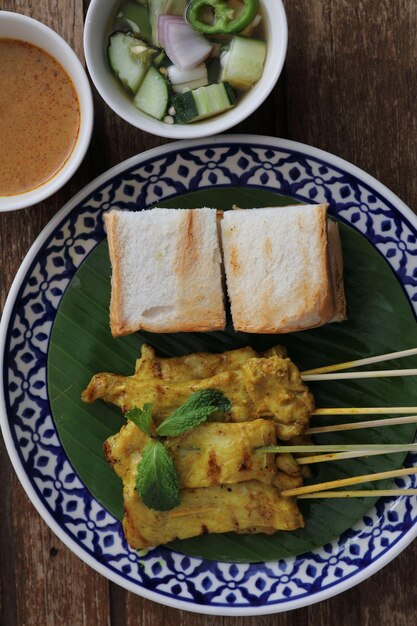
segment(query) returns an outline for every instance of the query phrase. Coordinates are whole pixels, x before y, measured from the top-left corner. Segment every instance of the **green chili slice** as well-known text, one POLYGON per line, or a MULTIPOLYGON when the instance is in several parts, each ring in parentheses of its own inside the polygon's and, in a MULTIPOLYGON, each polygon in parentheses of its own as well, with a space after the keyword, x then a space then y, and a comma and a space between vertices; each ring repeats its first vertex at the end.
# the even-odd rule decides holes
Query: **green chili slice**
POLYGON ((227 0, 191 0, 188 6, 186 14, 186 18, 189 24, 196 30, 202 33, 209 34, 228 34, 237 33, 245 29, 251 22, 257 14, 259 6, 259 0, 242 0, 242 9, 239 11, 232 7, 227 0), (204 20, 208 11, 213 15, 213 19, 209 21, 204 20))

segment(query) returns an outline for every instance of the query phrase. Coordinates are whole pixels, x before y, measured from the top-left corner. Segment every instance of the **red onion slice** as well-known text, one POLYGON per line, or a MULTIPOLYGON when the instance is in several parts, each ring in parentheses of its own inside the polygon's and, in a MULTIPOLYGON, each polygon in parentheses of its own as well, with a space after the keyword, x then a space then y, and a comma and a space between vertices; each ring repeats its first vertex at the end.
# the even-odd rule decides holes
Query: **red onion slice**
POLYGON ((200 34, 195 31, 183 20, 180 22, 171 20, 165 23, 164 40, 165 50, 168 56, 175 65, 182 69, 189 69, 197 66, 203 62, 211 53, 213 45, 200 34))
POLYGON ((167 24, 171 22, 177 22, 184 23, 184 19, 180 16, 173 15, 167 14, 160 14, 158 17, 158 39, 160 47, 165 48, 165 44, 166 28, 167 24))

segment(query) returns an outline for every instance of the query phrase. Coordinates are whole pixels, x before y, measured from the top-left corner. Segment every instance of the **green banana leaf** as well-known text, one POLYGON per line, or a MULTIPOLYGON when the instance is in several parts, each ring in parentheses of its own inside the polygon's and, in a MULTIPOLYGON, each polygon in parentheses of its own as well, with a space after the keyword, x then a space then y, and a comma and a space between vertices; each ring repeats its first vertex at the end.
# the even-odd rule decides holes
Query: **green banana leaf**
MULTIPOLYGON (((88 405, 81 402, 80 395, 94 373, 105 371, 131 375, 143 341, 150 344, 164 357, 197 351, 218 352, 248 345, 260 350, 281 343, 288 348, 289 355, 301 370, 366 356, 404 349, 417 345, 417 327, 413 313, 400 285, 386 262, 369 242, 350 227, 341 224, 345 271, 345 284, 349 320, 308 331, 278 336, 237 334, 229 326, 226 331, 202 334, 153 334, 142 332, 114 340, 109 331, 110 267, 106 240, 99 244, 80 267, 66 291, 54 322, 48 360, 49 395, 53 414, 64 447, 79 476, 95 497, 121 521, 123 514, 122 483, 103 458, 102 445, 106 438, 119 430, 124 420, 119 410, 102 402, 88 405)), ((210 535, 174 542, 169 546, 183 553, 221 561, 252 562, 283 558, 300 554, 331 541, 353 525, 369 510, 376 499, 356 498, 347 500, 302 500, 300 505, 305 521, 305 528, 292 532, 279 532, 272 536, 227 534, 210 535)), ((309 383, 318 407, 417 405, 417 387, 412 377, 309 383)), ((217 188, 188 194, 161 205, 168 207, 214 206, 227 210, 234 204, 244 207, 271 206, 294 204, 293 199, 257 190, 217 188)), ((402 465, 405 454, 393 454, 314 465, 314 483, 398 468, 402 465)), ((316 436, 316 443, 404 443, 412 441, 416 430, 413 424, 316 436)), ((318 417, 312 422, 322 424, 353 421, 351 416, 342 418, 318 417)), ((413 358, 390 362, 389 368, 417 366, 413 358)), ((388 483, 380 482, 361 486, 365 488, 384 488, 388 483)))

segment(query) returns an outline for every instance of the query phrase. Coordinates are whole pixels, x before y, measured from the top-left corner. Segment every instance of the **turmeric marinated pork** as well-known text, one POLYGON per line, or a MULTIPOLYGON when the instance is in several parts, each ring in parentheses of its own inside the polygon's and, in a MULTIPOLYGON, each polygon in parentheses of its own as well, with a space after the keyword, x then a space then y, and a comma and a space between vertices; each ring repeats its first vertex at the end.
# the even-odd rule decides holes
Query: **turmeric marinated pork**
POLYGON ((233 484, 194 489, 181 489, 181 502, 179 506, 167 512, 157 511, 147 508, 141 501, 136 491, 134 477, 131 473, 123 486, 125 515, 123 521, 124 534, 131 548, 139 549, 166 543, 175 539, 184 539, 207 533, 221 533, 233 531, 244 533, 261 533, 271 534, 279 530, 294 530, 304 526, 304 521, 294 498, 282 497, 277 488, 254 480, 233 484))
POLYGON ((129 421, 116 435, 109 438, 104 445, 105 455, 123 482, 125 516, 123 522, 127 541, 133 548, 142 548, 167 542, 177 538, 192 537, 206 532, 219 533, 228 531, 273 533, 277 530, 292 530, 303 526, 303 519, 294 499, 280 496, 279 488, 302 485, 301 471, 295 460, 286 454, 280 470, 278 460, 281 455, 268 454, 256 451, 260 446, 277 444, 273 421, 259 419, 251 422, 235 424, 205 423, 180 436, 168 438, 163 442, 170 453, 179 476, 181 491, 180 505, 170 511, 164 512, 150 509, 142 503, 136 489, 136 482, 143 451, 150 438, 129 421))
POLYGON ((184 382, 208 378, 225 371, 233 371, 239 368, 251 358, 277 356, 284 358, 288 355, 284 346, 276 346, 264 352, 256 352, 252 347, 247 347, 216 354, 210 353, 198 352, 178 357, 163 358, 156 356, 154 348, 144 344, 141 351, 141 357, 136 361, 135 376, 136 380, 156 380, 174 382, 184 382))
MULTIPOLYGON (((276 445, 277 441, 273 422, 269 420, 259 419, 251 422, 239 423, 205 423, 179 436, 166 438, 164 444, 173 459, 179 478, 181 488, 196 488, 254 480, 269 484, 276 484, 278 464, 275 459, 275 455, 257 452, 261 446, 276 445)), ((141 460, 144 447, 150 441, 150 437, 136 427, 134 423, 129 421, 117 434, 108 438, 104 445, 105 457, 112 465, 116 473, 124 480, 131 472, 136 476, 138 464, 141 460)), ((288 462, 284 472, 289 476, 298 477, 300 485, 301 473, 300 468, 294 460, 292 467, 288 462)))
MULTIPOLYGON (((104 445, 105 456, 123 482, 124 510, 123 526, 128 544, 137 549, 169 542, 177 538, 187 538, 206 533, 221 533, 231 531, 242 533, 272 533, 278 530, 293 530, 303 526, 304 522, 295 499, 281 496, 281 490, 302 485, 303 469, 290 454, 265 453, 259 448, 277 445, 277 439, 288 440, 304 432, 314 407, 313 397, 303 382, 297 368, 286 356, 285 349, 278 346, 260 354, 248 347, 219 354, 197 353, 177 358, 159 358, 150 346, 144 346, 132 377, 103 373, 95 375, 81 397, 86 403, 101 399, 119 406, 124 413, 136 407, 146 409, 150 423, 146 429, 132 416, 118 433, 108 438, 104 445), (154 510, 154 500, 148 501, 138 486, 146 472, 141 474, 141 464, 145 461, 146 451, 160 444, 172 462, 178 481, 179 497, 169 510, 154 510), (185 430, 182 434, 162 438, 155 444, 156 427, 187 401, 194 392, 208 389, 223 393, 228 402, 223 410, 211 414, 208 421, 185 430)), ((163 485, 163 480, 154 485, 163 485)))
MULTIPOLYGON (((141 359, 137 363, 135 374, 129 377, 108 373, 95 374, 81 397, 86 403, 101 399, 119 406, 124 413, 136 406, 141 407, 146 403, 152 404, 152 415, 156 426, 177 408, 182 405, 193 392, 203 389, 214 389, 223 393, 232 403, 232 408, 221 416, 223 422, 243 422, 263 417, 270 417, 274 420, 278 437, 284 441, 304 432, 314 407, 314 398, 302 380, 298 369, 279 347, 259 356, 250 348, 227 352, 222 355, 207 355, 203 353, 169 359, 156 359, 152 353, 149 359, 149 348, 144 346, 141 359)), ((214 413, 211 419, 215 421, 221 419, 214 413)))

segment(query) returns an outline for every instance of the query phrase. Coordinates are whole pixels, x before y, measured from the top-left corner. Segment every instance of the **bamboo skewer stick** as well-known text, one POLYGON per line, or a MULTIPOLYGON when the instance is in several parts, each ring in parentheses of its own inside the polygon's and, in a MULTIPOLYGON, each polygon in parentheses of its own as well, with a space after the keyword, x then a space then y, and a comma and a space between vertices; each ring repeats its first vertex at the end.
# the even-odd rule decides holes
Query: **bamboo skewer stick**
MULTIPOLYGON (((321 491, 325 489, 336 489, 340 487, 406 475, 417 474, 417 468, 403 469, 344 479, 282 491, 282 496, 291 496, 295 495, 300 498, 330 498, 373 497, 407 495, 417 495, 417 489, 363 490, 339 491, 321 491)), ((375 371, 335 373, 344 370, 409 356, 417 355, 417 347, 409 350, 400 351, 372 357, 306 370, 301 375, 305 382, 332 380, 347 380, 417 375, 417 369, 385 370, 375 371)), ((400 445, 370 445, 365 448, 360 446, 328 446, 328 453, 298 458, 297 462, 301 465, 389 453, 416 450, 417 444, 400 445)), ((417 423, 417 414, 401 418, 390 418, 363 422, 311 428, 307 430, 305 434, 314 434, 411 423, 417 423)), ((316 409, 312 415, 355 415, 400 414, 416 412, 413 407, 364 407, 350 408, 333 408, 316 409)), ((287 448, 287 452, 308 452, 308 446, 277 446, 276 448, 287 448)), ((314 448, 314 452, 326 452, 326 446, 310 446, 310 452, 314 448)))
MULTIPOLYGON (((337 480, 284 490, 281 493, 282 497, 295 496, 319 492, 324 490, 335 489, 341 487, 353 485, 390 478, 394 478, 402 476, 417 474, 417 467, 412 468, 405 468, 372 474, 357 476, 345 479, 341 479, 337 480)), ((404 493, 406 493, 407 489, 404 489, 404 493)))
POLYGON ((323 498, 343 498, 366 497, 402 496, 413 496, 417 495, 417 489, 403 489, 372 490, 367 490, 335 491, 337 492, 329 491, 317 492, 313 494, 306 494, 298 496, 298 499, 323 498))
POLYGON ((302 379, 306 382, 323 381, 356 379, 375 378, 409 376, 417 376, 417 369, 400 369, 398 370, 379 370, 371 371, 351 372, 335 373, 313 374, 302 374, 302 379))
POLYGON ((337 407, 333 408, 318 408, 311 414, 315 416, 322 415, 356 415, 399 414, 417 413, 417 407, 345 407, 337 407))
POLYGON ((384 454, 384 451, 389 451, 393 449, 396 451, 417 451, 417 443, 413 443, 409 444, 362 444, 348 445, 344 444, 308 445, 291 445, 263 446, 255 449, 256 452, 267 453, 289 453, 293 454, 314 452, 315 453, 322 452, 326 453, 345 452, 380 451, 379 454, 384 454))
POLYGON ((378 427, 393 426, 397 425, 417 423, 417 415, 413 415, 404 417, 362 421, 363 422, 356 422, 344 424, 339 424, 320 427, 313 427, 306 430, 304 434, 308 435, 324 433, 345 431, 370 428, 378 427))
POLYGON ((310 456, 306 457, 300 457, 295 459, 299 465, 308 465, 316 463, 327 462, 374 456, 385 454, 391 454, 405 451, 401 448, 393 447, 388 450, 380 450, 382 449, 374 450, 368 450, 340 452, 310 456))
POLYGON ((417 348, 413 348, 407 350, 399 351, 385 354, 341 363, 312 369, 302 372, 302 375, 307 374, 319 374, 338 371, 362 366, 386 361, 398 358, 403 358, 408 356, 417 355, 417 348))

